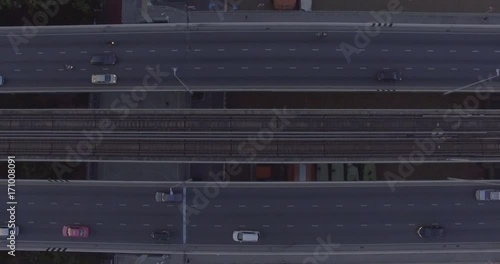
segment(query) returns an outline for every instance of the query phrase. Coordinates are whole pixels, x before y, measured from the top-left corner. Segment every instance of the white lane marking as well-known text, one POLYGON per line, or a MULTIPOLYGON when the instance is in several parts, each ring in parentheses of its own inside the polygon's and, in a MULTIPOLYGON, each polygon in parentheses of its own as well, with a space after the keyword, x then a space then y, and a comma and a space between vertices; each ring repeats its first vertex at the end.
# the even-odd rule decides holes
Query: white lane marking
POLYGON ((84 54, 88 53, 86 52, 88 51, 82 51, 79 53, 84 54))
POLYGON ((110 69, 108 68, 103 68, 103 70, 107 70, 106 71, 110 69))
POLYGON ((16 55, 22 55, 22 53, 18 52, 16 52, 16 55))
POLYGON ((294 205, 287 205, 288 208, 292 208, 296 206, 294 205))
POLYGON ((430 49, 428 50, 426 51, 428 52, 434 52, 434 50, 430 49))
POLYGON ((241 69, 248 69, 250 67, 245 66, 242 66, 241 69))
POLYGON ((178 50, 176 49, 172 49, 171 52, 178 52, 178 50))
POLYGON ((66 52, 62 51, 60 52, 58 53, 60 54, 66 54, 66 52))
POLYGON ((167 227, 173 227, 173 224, 167 224, 167 227))
POLYGON ((363 204, 359 205, 362 207, 367 207, 367 205, 363 204))
POLYGON ((264 68, 269 70, 270 69, 272 69, 272 67, 268 66, 266 67, 264 68))
POLYGON ((245 225, 239 225, 239 227, 244 228, 247 226, 245 225))
POLYGON ((408 67, 404 69, 408 70, 412 70, 412 68, 410 67, 408 67))
POLYGON ((296 51, 296 49, 294 49, 290 48, 289 51, 296 51))
POLYGON ((358 69, 365 70, 368 68, 366 67, 361 67, 358 69))
POLYGON ((461 223, 455 223, 455 225, 461 225, 461 223))
POLYGON ((314 51, 316 52, 320 50, 316 48, 315 48, 311 50, 314 51))
POLYGON ((296 67, 295 66, 291 66, 291 67, 288 68, 290 69, 296 69, 296 67))
POLYGON ((221 52, 225 51, 225 49, 218 49, 219 52, 221 52))
POLYGON ((493 52, 497 53, 500 53, 500 50, 496 50, 493 52))
POLYGON ((131 68, 125 68, 125 70, 129 71, 133 69, 131 68))
POLYGON ((57 202, 51 202, 51 205, 57 205, 57 202))
POLYGON ((200 67, 195 67, 195 70, 200 70, 202 68, 200 67))
POLYGON ((473 68, 474 71, 479 71, 481 69, 477 68, 473 68))
POLYGON ((34 205, 36 203, 32 202, 28 202, 29 205, 34 205))
POLYGON ((192 224, 189 226, 193 227, 197 227, 197 225, 192 224))
POLYGON ((369 225, 365 224, 361 224, 362 227, 367 227, 369 225))
POLYGON ((72 205, 78 206, 81 204, 79 203, 75 203, 72 205))
POLYGON ((220 205, 214 205, 214 207, 219 208, 222 206, 220 205))
POLYGON ((342 49, 336 49, 336 51, 342 51, 342 49))
POLYGON ((315 227, 316 228, 320 226, 316 225, 311 225, 311 227, 315 227))
POLYGON ((225 68, 223 67, 218 67, 218 69, 223 70, 225 68))
POLYGON ((214 227, 219 228, 222 226, 220 225, 214 225, 214 227))
POLYGON ((405 52, 412 52, 412 50, 410 49, 406 49, 405 52))
POLYGON ((127 53, 132 53, 134 51, 132 50, 126 50, 127 53))
POLYGON ((147 204, 142 204, 143 207, 149 207, 151 205, 147 204))
POLYGON ((389 67, 385 67, 382 69, 387 70, 389 69, 389 67))
POLYGON ((200 52, 202 50, 200 49, 194 49, 195 52, 200 52))
POLYGON ((407 225, 411 226, 415 226, 415 224, 411 223, 407 225))
POLYGON ((428 68, 428 70, 435 70, 435 68, 428 68))
POLYGON ((359 49, 360 53, 361 52, 365 51, 365 49, 359 49))
POLYGON ((149 50, 150 53, 152 53, 156 52, 156 50, 149 50))
POLYGON ((432 223, 432 225, 438 225, 438 223, 432 223))
POLYGON ((456 68, 451 68, 451 70, 456 71, 458 69, 456 68))
POLYGON ((266 49, 264 50, 266 51, 272 51, 272 49, 268 48, 266 49))
POLYGON ((43 69, 38 69, 35 71, 39 72, 43 71, 43 69))
POLYGON ((248 49, 241 49, 241 51, 248 51, 248 49))
POLYGON ((45 54, 42 52, 37 52, 38 56, 39 55, 45 54))
POLYGON ((103 204, 101 203, 97 203, 96 206, 103 206, 103 204))
POLYGON ((337 224, 337 227, 343 227, 343 225, 341 224, 337 224))
POLYGON ((34 224, 34 221, 30 221, 27 223, 31 224, 34 224))
POLYGON ((383 52, 388 52, 388 49, 382 49, 383 52))
POLYGON ((79 223, 81 222, 75 222, 72 224, 77 225, 81 224, 79 223))
POLYGON ((431 204, 431 206, 437 206, 439 204, 431 204))
POLYGON ((245 205, 239 205, 239 207, 243 208, 247 206, 245 205))
POLYGON ((119 204, 119 206, 123 206, 122 207, 127 205, 125 204, 119 204))
POLYGON ((480 51, 476 50, 471 51, 474 53, 478 53, 480 51))
POLYGON ((262 225, 262 227, 263 227, 267 228, 271 226, 267 225, 262 225))
POLYGON ((318 205, 312 205, 312 207, 316 207, 316 208, 320 206, 318 205))
POLYGON ((343 205, 336 205, 336 207, 343 207, 343 205))
POLYGON ((483 203, 478 203, 478 205, 482 205, 481 206, 485 204, 483 203))
POLYGON ((414 204, 408 204, 408 206, 414 206, 414 204))
POLYGON ((50 224, 57 224, 57 222, 50 222, 50 224))
POLYGON ((460 206, 462 204, 458 203, 455 203, 455 206, 460 206))
POLYGON ((124 223, 120 223, 120 226, 126 226, 126 224, 124 223))
POLYGON ((262 207, 263 207, 267 208, 271 206, 269 205, 263 205, 262 207))
POLYGON ((316 70, 320 69, 320 67, 315 66, 312 68, 316 70))
POLYGON ((452 52, 456 52, 456 50, 449 50, 449 52, 454 53, 452 52))
POLYGON ((384 207, 390 207, 392 205, 390 204, 384 204, 384 207))
POLYGON ((22 71, 20 69, 15 69, 14 71, 18 72, 22 71))
POLYGON ((336 67, 337 70, 343 70, 343 67, 336 67))
POLYGON ((385 226, 392 226, 392 224, 385 224, 385 226))
POLYGON ((288 228, 293 228, 295 226, 293 225, 287 225, 288 228))
POLYGON ((96 223, 96 225, 103 225, 103 223, 96 223))
POLYGON ((484 222, 480 222, 477 224, 481 225, 484 225, 484 222))
POLYGON ((81 69, 79 70, 81 71, 85 71, 87 70, 83 68, 81 69))

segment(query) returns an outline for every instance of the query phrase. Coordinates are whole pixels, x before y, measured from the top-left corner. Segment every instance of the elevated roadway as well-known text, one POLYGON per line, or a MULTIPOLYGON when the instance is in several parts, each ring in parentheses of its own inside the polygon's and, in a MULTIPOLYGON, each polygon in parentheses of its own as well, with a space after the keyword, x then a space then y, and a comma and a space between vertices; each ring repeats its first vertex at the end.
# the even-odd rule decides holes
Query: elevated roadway
MULTIPOLYGON (((209 251, 216 248, 220 252, 287 252, 294 249, 300 249, 297 253, 316 247, 320 239, 332 247, 332 251, 376 249, 384 246, 393 250, 427 249, 456 250, 456 245, 463 246, 461 250, 487 244, 494 246, 500 233, 500 229, 495 212, 499 209, 500 204, 495 202, 477 202, 474 197, 475 190, 483 188, 494 188, 498 182, 462 182, 458 181, 414 182, 327 183, 208 183, 82 182, 56 183, 29 181, 19 181, 16 187, 16 220, 21 230, 16 242, 21 250, 24 245, 51 247, 63 244, 68 249, 88 249, 94 245, 104 245, 121 251, 135 244, 133 252, 150 250, 167 252, 176 250, 209 251), (446 230, 446 236, 439 240, 418 238, 416 231, 421 224, 441 224, 446 230), (61 237, 62 226, 70 224, 90 226, 90 237, 84 241, 61 237), (260 230, 262 236, 258 244, 241 245, 231 240, 233 230, 260 230), (171 189, 185 194, 185 201, 178 204, 155 203, 154 197, 155 191, 171 189), (168 243, 151 240, 150 231, 165 229, 172 231, 172 240, 168 243)), ((3 209, 0 216, 6 220, 7 211, 3 209)), ((7 201, 4 195, 1 201, 5 205, 7 201)))
POLYGON ((250 162, 398 162, 402 159, 416 159, 429 162, 464 162, 491 161, 499 158, 500 125, 497 121, 500 111, 489 110, 457 112, 452 110, 237 110, 125 110, 35 110, 0 110, 0 126, 1 152, 6 156, 15 153, 18 160, 70 161, 74 159, 90 161, 122 161, 143 160, 161 162, 223 162, 227 161, 250 162))
MULTIPOLYGON (((25 43, 12 43, 9 34, 25 35, 24 28, 11 28, 0 32, 0 51, 3 55, 0 71, 7 81, 0 93, 53 92, 76 92, 147 91, 248 91, 399 91, 424 92, 445 92, 465 86, 494 75, 499 67, 500 51, 496 46, 499 30, 494 28, 488 32, 472 30, 457 33, 453 30, 427 31, 417 28, 379 28, 381 32, 361 45, 354 26, 337 26, 329 24, 301 26, 286 23, 270 25, 255 23, 243 26, 237 24, 215 29, 203 25, 165 24, 159 26, 96 26, 92 29, 84 27, 67 27, 37 30, 36 36, 25 43), (120 62, 113 66, 101 66, 89 65, 90 55, 112 53, 118 56, 120 62), (377 82, 376 73, 383 69, 394 69, 403 72, 403 82, 377 82), (118 85, 96 86, 91 84, 91 74, 111 73, 118 75, 118 85), (323 38, 317 38, 315 34, 320 28, 329 34, 323 38), (74 65, 74 70, 64 70, 65 64, 74 65), (110 47, 105 44, 114 40, 118 46, 110 47)), ((493 92, 500 86, 494 82, 487 82, 487 90, 493 92)), ((459 90, 469 92, 478 90, 476 85, 459 90)))

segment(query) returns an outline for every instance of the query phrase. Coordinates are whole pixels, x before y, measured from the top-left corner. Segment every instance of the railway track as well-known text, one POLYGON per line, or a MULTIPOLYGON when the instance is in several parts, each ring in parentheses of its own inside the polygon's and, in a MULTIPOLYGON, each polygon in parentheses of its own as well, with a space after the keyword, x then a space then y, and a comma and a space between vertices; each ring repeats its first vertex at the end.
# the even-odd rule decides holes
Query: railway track
POLYGON ((455 111, 447 110, 223 110, 205 109, 171 110, 84 110, 0 110, 0 131, 5 133, 57 131, 62 132, 96 131, 109 132, 159 132, 163 133, 182 132, 190 133, 195 132, 209 132, 216 133, 229 132, 233 133, 242 132, 261 132, 269 129, 275 133, 298 132, 311 132, 323 133, 327 132, 364 133, 430 133, 443 130, 447 133, 464 133, 477 132, 500 133, 500 111, 494 110, 455 111))
POLYGON ((15 155, 17 160, 54 160, 71 161, 75 159, 79 161, 106 161, 111 160, 126 161, 139 160, 183 162, 220 162, 225 161, 248 162, 322 162, 341 161, 345 162, 366 161, 399 161, 410 157, 424 160, 428 162, 461 159, 476 161, 488 161, 500 159, 500 138, 493 138, 460 140, 452 139, 437 139, 433 141, 416 142, 409 139, 397 139, 365 140, 361 139, 320 141, 298 140, 278 141, 226 140, 215 141, 193 140, 149 139, 134 140, 114 139, 104 139, 100 141, 64 139, 27 139, 0 140, 0 153, 5 157, 9 155, 15 155))

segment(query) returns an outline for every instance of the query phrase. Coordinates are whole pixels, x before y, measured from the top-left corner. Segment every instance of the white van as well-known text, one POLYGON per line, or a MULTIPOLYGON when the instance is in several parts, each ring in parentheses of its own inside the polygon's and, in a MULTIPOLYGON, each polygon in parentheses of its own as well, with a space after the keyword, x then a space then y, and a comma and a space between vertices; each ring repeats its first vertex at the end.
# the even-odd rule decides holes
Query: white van
POLYGON ((236 242, 241 242, 239 243, 246 242, 258 242, 260 234, 260 232, 256 231, 234 231, 233 234, 233 240, 236 242))
MULTIPOLYGON (((6 226, 2 226, 1 228, 0 226, 0 237, 8 237, 10 235, 10 231, 11 229, 6 226)), ((18 236, 19 232, 19 227, 17 226, 16 225, 14 229, 15 231, 15 236, 18 236)))

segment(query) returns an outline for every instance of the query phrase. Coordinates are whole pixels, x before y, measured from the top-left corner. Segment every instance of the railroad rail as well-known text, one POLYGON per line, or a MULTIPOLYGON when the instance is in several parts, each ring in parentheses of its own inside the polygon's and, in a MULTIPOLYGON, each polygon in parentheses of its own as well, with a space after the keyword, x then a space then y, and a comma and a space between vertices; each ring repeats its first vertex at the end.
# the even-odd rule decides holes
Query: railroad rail
POLYGON ((114 138, 87 140, 66 139, 64 140, 51 138, 43 139, 25 138, 25 139, 0 140, 0 154, 4 156, 15 155, 17 160, 42 161, 137 161, 142 160, 168 162, 225 162, 229 161, 250 163, 281 162, 285 163, 300 162, 401 162, 405 160, 413 160, 413 162, 463 162, 494 161, 500 159, 500 138, 467 139, 463 140, 440 138, 429 139, 418 142, 410 139, 395 139, 365 140, 361 139, 312 141, 306 139, 298 140, 261 140, 256 139, 242 140, 222 140, 218 141, 157 139, 127 140, 114 138))
POLYGON ((180 132, 190 133, 199 132, 219 133, 224 132, 264 132, 271 129, 275 133, 300 132, 379 133, 432 133, 443 131, 447 133, 480 132, 496 133, 500 131, 500 110, 475 110, 471 111, 459 110, 282 110, 257 109, 253 110, 217 109, 144 110, 107 109, 71 109, 65 110, 35 109, 33 110, 0 110, 0 131, 13 133, 30 131, 35 132, 49 131, 81 133, 83 131, 100 131, 104 133, 119 132, 144 132, 148 131, 161 133, 180 132))

